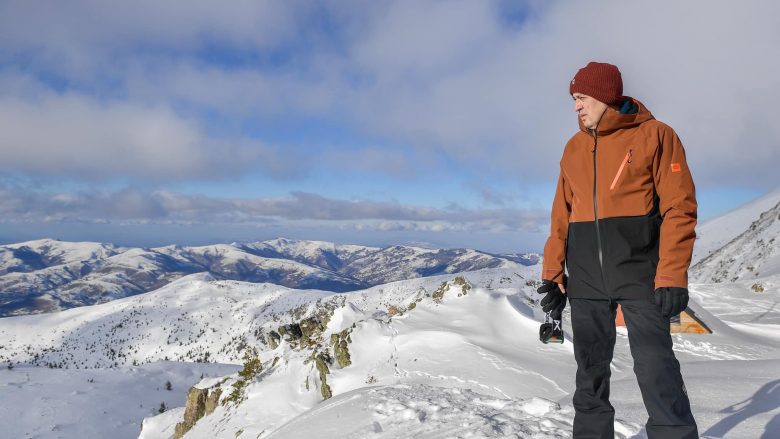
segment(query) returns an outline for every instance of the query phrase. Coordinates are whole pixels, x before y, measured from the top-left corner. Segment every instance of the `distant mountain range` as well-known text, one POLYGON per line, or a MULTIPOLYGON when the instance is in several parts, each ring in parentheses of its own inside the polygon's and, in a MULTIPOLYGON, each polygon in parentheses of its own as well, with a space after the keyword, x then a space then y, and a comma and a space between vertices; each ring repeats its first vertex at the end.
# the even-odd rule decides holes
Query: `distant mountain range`
MULTIPOLYGON (((492 268, 516 268, 538 264, 542 256, 536 253, 494 254, 468 249, 431 249, 414 246, 394 245, 385 248, 280 238, 263 242, 219 244, 198 247, 168 246, 153 248, 131 248, 91 242, 68 242, 46 239, 0 246, 0 317, 42 313, 101 303, 158 289, 181 277, 195 273, 207 273, 216 279, 276 284, 295 289, 310 289, 338 292, 354 291, 394 281, 492 268)), ((780 205, 780 190, 776 190, 699 226, 689 281, 706 283, 752 279, 780 273, 780 205)))
POLYGON ((280 238, 263 242, 220 244, 197 247, 169 246, 153 248, 131 248, 91 242, 68 242, 46 239, 0 246, 0 317, 41 313, 106 302, 155 290, 185 275, 204 272, 218 279, 273 283, 296 289, 313 289, 337 292, 353 291, 398 280, 491 268, 512 268, 537 264, 541 256, 535 253, 498 255, 467 249, 430 249, 398 245, 384 248, 280 238))

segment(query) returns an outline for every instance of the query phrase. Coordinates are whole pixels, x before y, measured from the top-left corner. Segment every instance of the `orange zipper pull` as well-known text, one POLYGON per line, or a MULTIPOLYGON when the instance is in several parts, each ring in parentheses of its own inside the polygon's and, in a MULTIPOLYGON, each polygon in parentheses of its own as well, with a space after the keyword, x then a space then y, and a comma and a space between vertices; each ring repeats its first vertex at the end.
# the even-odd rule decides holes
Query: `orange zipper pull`
POLYGON ((631 162, 632 151, 633 150, 629 149, 620 166, 611 184, 610 189, 611 190, 613 190, 620 176, 623 171, 626 164, 631 162))

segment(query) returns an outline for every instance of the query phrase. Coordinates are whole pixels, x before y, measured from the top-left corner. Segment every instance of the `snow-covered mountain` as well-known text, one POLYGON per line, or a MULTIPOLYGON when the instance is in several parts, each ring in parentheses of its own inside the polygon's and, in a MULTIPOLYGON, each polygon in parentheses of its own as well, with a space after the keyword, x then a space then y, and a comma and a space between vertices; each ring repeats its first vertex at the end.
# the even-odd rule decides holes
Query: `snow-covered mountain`
MULTIPOLYGON (((6 375, 10 394, 21 400, 40 390, 39 381, 49 380, 34 365, 53 367, 52 373, 80 378, 72 390, 62 384, 62 399, 82 398, 86 376, 127 386, 129 374, 136 374, 143 386, 162 382, 160 371, 174 375, 178 369, 163 360, 236 364, 241 371, 193 377, 197 367, 184 370, 194 388, 187 399, 179 389, 178 400, 164 399, 170 410, 145 420, 141 438, 167 438, 187 428, 185 438, 280 438, 313 436, 326 438, 473 437, 569 437, 574 413, 570 403, 574 373, 568 307, 563 316, 567 342, 562 345, 543 345, 536 338, 542 313, 535 301, 539 265, 517 269, 492 269, 400 281, 345 293, 290 289, 282 286, 215 279, 206 274, 194 274, 177 280, 154 292, 49 314, 10 317, 0 320, 0 364, 14 364, 13 371, 0 370, 0 387, 6 375)), ((721 408, 743 400, 774 380, 780 363, 780 311, 772 308, 780 293, 780 275, 761 279, 767 290, 759 294, 750 288, 751 282, 691 285, 691 307, 715 333, 710 335, 674 334, 675 346, 701 431, 729 431, 719 426, 721 408), (713 386, 713 369, 730 376, 732 381, 713 386)), ((641 437, 644 411, 633 374, 625 329, 619 331, 613 366, 613 402, 617 409, 616 437, 641 437)), ((80 415, 99 427, 92 433, 66 417, 46 421, 75 437, 104 437, 114 424, 131 425, 129 416, 149 416, 150 396, 118 390, 133 410, 80 415)), ((764 409, 736 429, 733 437, 758 437, 769 418, 780 415, 780 407, 758 398, 764 409)), ((87 388, 99 395, 108 391, 89 383, 87 388)), ((151 398, 168 396, 156 390, 151 398)))
POLYGON ((195 247, 170 246, 154 248, 127 248, 97 243, 71 243, 47 239, 0 246, 0 317, 48 312, 109 301, 158 289, 176 279, 193 273, 206 272, 217 278, 254 282, 268 282, 298 289, 316 289, 340 292, 350 291, 401 279, 495 267, 515 267, 534 264, 540 259, 537 254, 497 256, 472 250, 456 249, 438 250, 399 246, 384 248, 337 244, 319 241, 300 241, 281 238, 265 242, 223 244, 195 247))
MULTIPOLYGON (((539 267, 523 267, 519 270, 496 269, 399 281, 349 293, 292 290, 278 285, 219 280, 198 273, 178 280, 154 292, 97 305, 46 314, 7 318, 0 321, 0 363, 29 364, 71 369, 118 367, 168 360, 250 364, 253 358, 260 359, 251 376, 238 374, 204 380, 200 386, 219 387, 222 398, 212 415, 198 422, 186 437, 234 437, 241 430, 246 437, 263 437, 325 400, 356 392, 366 399, 387 402, 388 398, 411 398, 405 403, 414 404, 414 398, 445 398, 460 406, 484 397, 485 404, 466 419, 487 432, 505 421, 485 419, 482 414, 496 414, 501 410, 525 423, 516 427, 503 426, 505 433, 527 431, 534 424, 539 431, 553 431, 571 426, 571 410, 553 401, 570 391, 562 382, 571 368, 550 372, 550 362, 564 363, 571 353, 570 347, 540 345, 535 335, 541 315, 532 298, 539 267), (376 396, 369 390, 385 388, 376 396)), ((183 406, 148 421, 141 437, 169 437, 184 419, 183 406)), ((445 407, 441 415, 458 416, 445 407)), ((398 416, 390 404, 386 415, 398 416)), ((639 426, 625 424, 625 433, 639 426)), ((360 430, 375 426, 355 424, 360 430)), ((275 437, 297 437, 277 433, 275 437)), ((393 427, 398 435, 401 425, 393 427)))
POLYGON ((760 215, 780 203, 780 189, 777 189, 735 208, 728 212, 710 220, 700 223, 696 229, 697 236, 693 251, 692 261, 694 265, 722 247, 748 229, 754 221, 758 220, 760 215))
MULTIPOLYGON (((177 280, 154 292, 116 300, 96 306, 81 307, 50 314, 20 316, 0 320, 0 363, 8 361, 67 368, 98 368, 142 364, 163 360, 241 363, 248 347, 269 346, 269 334, 280 326, 298 323, 306 317, 328 324, 335 309, 350 309, 362 318, 378 313, 402 312, 422 297, 430 297, 448 280, 455 279, 454 275, 428 277, 390 283, 344 294, 317 290, 299 290, 268 283, 251 283, 215 279, 207 273, 197 273, 177 280)), ((535 267, 525 267, 520 271, 510 269, 479 271, 467 274, 483 283, 486 288, 522 286, 531 293, 536 282, 525 279, 534 274, 535 267)))
MULTIPOLYGON (((718 249, 699 261, 696 265, 691 268, 689 276, 692 282, 735 282, 739 280, 751 280, 773 275, 780 274, 780 200, 774 206, 758 215, 752 223, 740 234, 718 249)), ((761 289, 760 283, 756 283, 756 288, 761 289)))

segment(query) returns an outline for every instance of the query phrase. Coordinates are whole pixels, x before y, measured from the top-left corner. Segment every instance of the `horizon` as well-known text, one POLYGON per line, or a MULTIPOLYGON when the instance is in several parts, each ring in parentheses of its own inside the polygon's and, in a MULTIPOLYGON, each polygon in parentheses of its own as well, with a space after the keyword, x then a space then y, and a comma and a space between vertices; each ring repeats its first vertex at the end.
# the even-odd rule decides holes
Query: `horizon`
MULTIPOLYGON (((495 255, 508 254, 543 254, 542 249, 517 249, 495 246, 480 247, 464 245, 450 245, 421 240, 383 241, 387 236, 381 236, 375 240, 365 240, 358 242, 347 237, 340 240, 329 240, 316 237, 296 237, 279 235, 275 236, 238 239, 225 238, 221 240, 214 239, 210 237, 190 238, 170 240, 170 234, 166 234, 166 238, 162 238, 157 234, 149 234, 146 228, 133 240, 113 239, 111 228, 102 234, 95 230, 95 225, 90 223, 91 236, 105 236, 107 239, 79 239, 80 231, 73 231, 71 225, 64 225, 65 236, 56 236, 30 235, 25 239, 11 239, 0 235, 0 245, 17 244, 32 241, 49 239, 65 242, 88 242, 110 244, 119 247, 154 248, 174 245, 194 247, 223 244, 260 242, 281 239, 286 239, 296 241, 318 241, 342 245, 354 245, 384 248, 398 245, 431 249, 469 249, 495 255)), ((708 219, 699 221, 697 225, 697 230, 708 222, 720 218, 749 206, 762 198, 775 192, 780 196, 780 189, 747 201, 716 216, 708 219)))

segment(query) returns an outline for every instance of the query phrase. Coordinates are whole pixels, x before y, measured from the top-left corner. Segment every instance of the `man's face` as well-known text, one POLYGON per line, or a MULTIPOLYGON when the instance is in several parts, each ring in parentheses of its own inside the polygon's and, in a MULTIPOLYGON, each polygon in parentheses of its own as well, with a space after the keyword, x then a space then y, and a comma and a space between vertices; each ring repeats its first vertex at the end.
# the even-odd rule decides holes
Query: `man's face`
POLYGON ((601 117, 606 110, 608 106, 594 98, 580 93, 574 93, 572 96, 574 100, 575 110, 578 114, 580 119, 585 127, 589 129, 594 129, 597 125, 601 117))

